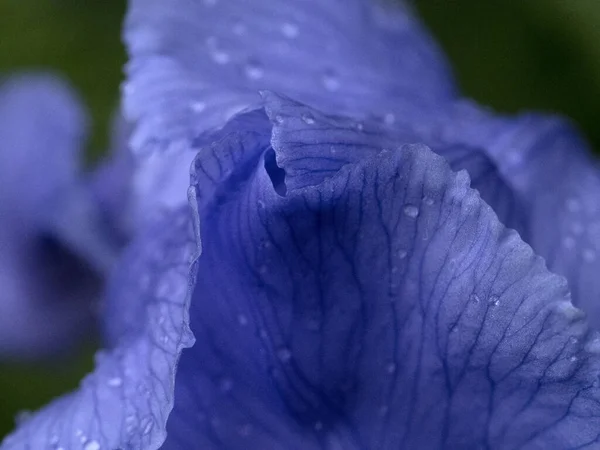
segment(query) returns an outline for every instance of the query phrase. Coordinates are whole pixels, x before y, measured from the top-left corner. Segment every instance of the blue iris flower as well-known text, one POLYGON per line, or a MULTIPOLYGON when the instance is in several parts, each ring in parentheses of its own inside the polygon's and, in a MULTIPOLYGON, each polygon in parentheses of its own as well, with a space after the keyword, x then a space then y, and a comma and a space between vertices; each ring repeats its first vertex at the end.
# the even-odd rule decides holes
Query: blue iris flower
MULTIPOLYGON (((108 221, 127 235, 128 244, 107 272, 101 311, 106 348, 97 355, 95 371, 83 380, 79 389, 30 416, 2 443, 2 449, 370 449, 543 449, 600 448, 600 336, 590 330, 599 323, 600 211, 595 196, 600 190, 599 173, 578 133, 564 120, 532 114, 501 118, 460 97, 441 53, 407 7, 368 0, 312 0, 280 2, 269 0, 130 0, 124 35, 130 53, 123 102, 129 143, 84 190, 69 183, 64 208, 43 222, 95 268, 110 240, 90 238, 94 215, 78 222, 65 220, 89 197, 110 212, 108 221)), ((33 222, 49 203, 44 198, 22 219, 33 222)), ((59 159, 48 157, 40 175, 52 174, 59 159)), ((13 153, 1 147, 6 159, 0 170, 15 164, 13 153)), ((13 190, 2 190, 16 204, 18 182, 9 181, 13 190)), ((32 153, 27 166, 35 171, 42 156, 32 153)), ((44 150, 67 147, 46 138, 44 150)))

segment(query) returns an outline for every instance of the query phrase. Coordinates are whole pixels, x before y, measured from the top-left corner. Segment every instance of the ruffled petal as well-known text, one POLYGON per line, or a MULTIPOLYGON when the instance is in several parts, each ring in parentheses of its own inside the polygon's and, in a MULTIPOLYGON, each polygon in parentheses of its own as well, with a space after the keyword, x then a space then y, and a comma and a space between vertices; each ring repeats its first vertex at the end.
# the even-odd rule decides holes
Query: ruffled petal
POLYGON ((190 272, 190 259, 198 250, 189 210, 184 209, 164 218, 139 234, 125 253, 111 280, 105 311, 106 324, 115 344, 114 349, 97 354, 95 371, 83 380, 78 390, 53 402, 20 424, 16 431, 5 439, 2 445, 2 450, 41 449, 89 450, 112 449, 158 449, 164 440, 166 421, 172 407, 175 372, 181 349, 192 345, 193 337, 188 327, 188 287, 194 282, 190 272))
POLYGON ((153 209, 141 208, 148 213, 160 207, 177 207, 186 201, 183 191, 171 189, 175 184, 164 180, 185 179, 192 158, 186 152, 191 141, 205 131, 222 127, 226 121, 241 110, 252 109, 262 104, 257 92, 261 89, 272 89, 328 111, 362 117, 375 117, 391 126, 398 114, 420 115, 426 104, 447 102, 454 94, 454 85, 445 62, 434 43, 405 5, 392 5, 377 1, 351 0, 287 2, 279 4, 266 0, 252 1, 180 1, 167 5, 159 1, 131 1, 125 28, 125 38, 130 54, 127 82, 124 86, 124 105, 129 118, 137 124, 132 140, 132 150, 138 155, 144 155, 136 177, 135 188, 140 198, 157 196, 145 194, 148 188, 161 192, 162 204, 153 209), (152 189, 159 184, 170 189, 152 189))
POLYGON ((586 311, 594 325, 600 324, 600 280, 597 274, 600 269, 600 209, 597 199, 600 194, 600 167, 587 142, 573 125, 561 118, 530 113, 513 118, 493 115, 473 105, 463 104, 434 118, 421 139, 436 149, 449 145, 472 146, 489 155, 514 196, 526 212, 526 228, 516 227, 525 241, 532 246, 536 253, 545 258, 549 269, 566 277, 576 305, 586 311))
POLYGON ((177 376, 175 407, 168 423, 168 439, 163 448, 243 449, 249 447, 277 449, 366 448, 571 448, 596 445, 600 437, 599 337, 590 335, 582 313, 572 306, 564 278, 549 273, 544 264, 514 231, 507 230, 470 184, 466 172, 453 173, 446 161, 422 145, 396 145, 392 148, 370 145, 359 123, 328 118, 315 111, 277 116, 282 107, 269 103, 274 123, 273 135, 252 131, 235 132, 198 152, 192 179, 203 238, 203 253, 197 264, 197 283, 192 295, 191 326, 198 342, 183 353, 177 376), (343 165, 328 152, 332 143, 345 143, 337 150, 348 159, 343 165))

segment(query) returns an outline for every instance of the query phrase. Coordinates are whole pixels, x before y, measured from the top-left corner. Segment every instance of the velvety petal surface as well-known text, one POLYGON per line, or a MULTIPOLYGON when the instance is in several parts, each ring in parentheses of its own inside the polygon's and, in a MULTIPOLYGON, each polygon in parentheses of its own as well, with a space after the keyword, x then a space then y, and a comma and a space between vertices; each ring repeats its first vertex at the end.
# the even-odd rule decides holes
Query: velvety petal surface
POLYGON ((166 449, 243 449, 251 447, 277 449, 495 448, 499 449, 594 448, 600 438, 599 338, 589 332, 582 313, 572 306, 564 278, 551 274, 515 231, 507 230, 470 184, 465 170, 455 174, 443 158, 421 145, 370 146, 361 127, 313 112, 301 114, 297 104, 268 100, 268 112, 274 123, 272 135, 254 131, 233 133, 199 151, 192 177, 203 239, 203 253, 197 264, 197 283, 192 296, 190 325, 197 339, 195 346, 184 351, 177 375, 175 407, 169 421, 166 449), (333 157, 330 151, 331 142, 339 144, 333 157))
POLYGON ((86 132, 86 114, 69 86, 55 76, 30 74, 6 78, 0 85, 0 287, 0 357, 29 358, 62 348, 89 327, 92 319, 91 304, 97 285, 93 267, 105 264, 107 252, 99 237, 89 237, 95 225, 85 212, 77 212, 77 207, 86 203, 75 199, 78 195, 85 196, 84 190, 77 188, 79 158, 86 132), (66 216, 73 218, 73 212, 79 220, 66 223, 66 216), (89 255, 92 265, 82 263, 89 255))
POLYGON ((106 322, 115 344, 115 348, 97 354, 95 371, 83 380, 78 390, 53 402, 27 419, 1 445, 2 450, 40 449, 89 450, 112 449, 158 449, 165 438, 165 423, 172 407, 175 369, 182 348, 193 344, 193 337, 188 327, 188 287, 194 282, 190 272, 190 259, 198 249, 190 213, 185 209, 173 213, 140 233, 127 250, 111 279, 105 309, 106 322), (134 318, 131 314, 131 304, 137 305, 134 318))

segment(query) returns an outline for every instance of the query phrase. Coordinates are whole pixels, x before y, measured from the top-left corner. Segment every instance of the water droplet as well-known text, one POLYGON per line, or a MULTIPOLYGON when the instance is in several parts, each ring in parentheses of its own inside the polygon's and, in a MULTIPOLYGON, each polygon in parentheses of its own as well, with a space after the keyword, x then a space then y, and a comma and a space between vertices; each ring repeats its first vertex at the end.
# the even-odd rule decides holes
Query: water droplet
POLYGON ((596 253, 594 250, 590 249, 585 249, 583 252, 583 258, 586 262, 590 263, 596 260, 596 253))
POLYGON ((227 64, 230 60, 230 55, 224 51, 219 47, 217 39, 213 36, 211 36, 206 39, 206 44, 209 50, 210 55, 213 60, 214 61, 219 64, 227 64))
POLYGON ((85 444, 83 448, 85 449, 83 450, 100 450, 100 445, 97 441, 93 440, 86 442, 85 444))
POLYGON ((280 115, 276 115, 275 118, 276 123, 279 124, 283 124, 285 119, 284 118, 284 117, 280 115))
POLYGON ((125 417, 126 431, 130 434, 135 430, 135 426, 137 422, 135 416, 133 415, 129 415, 125 417))
POLYGON ((264 74, 264 70, 261 63, 256 60, 250 59, 245 67, 245 72, 247 77, 252 80, 258 80, 262 78, 264 74))
POLYGON ((297 37, 299 33, 299 29, 297 25, 289 22, 282 23, 281 30, 283 34, 283 35, 289 39, 292 39, 297 37))
POLYGON ((397 368, 397 365, 393 362, 391 362, 386 365, 385 369, 388 374, 392 374, 396 372, 397 368))
POLYGON ((248 324, 248 318, 243 314, 239 314, 237 318, 238 320, 239 325, 244 326, 248 324))
POLYGON ((498 306, 500 303, 500 298, 496 295, 491 295, 488 300, 488 303, 493 306, 498 306))
POLYGON ((277 356, 281 362, 285 363, 289 362, 292 356, 292 355, 291 351, 287 348, 282 348, 277 351, 277 356))
POLYGON ((364 124, 362 122, 358 122, 356 125, 356 129, 361 132, 364 130, 364 124))
POLYGON ((405 215, 412 218, 416 218, 418 216, 419 212, 419 208, 413 205, 405 205, 403 209, 405 215))
POLYGON ((575 239, 571 236, 567 236, 563 238, 562 243, 563 246, 568 249, 572 249, 575 247, 576 243, 575 239))
POLYGON ((151 431, 154 425, 153 421, 151 417, 147 417, 142 420, 142 421, 140 425, 142 429, 142 433, 147 436, 151 431))
POLYGON ((569 338, 569 342, 572 344, 576 344, 578 343, 578 339, 576 337, 572 336, 569 338))
POLYGON ((222 65, 227 64, 230 60, 230 55, 225 52, 224 51, 216 49, 211 52, 212 59, 217 63, 222 65))
POLYGON ((315 124, 315 120, 311 115, 307 114, 302 114, 301 118, 307 125, 311 125, 315 124))
POLYGON ((389 126, 394 124, 396 120, 395 114, 391 113, 387 113, 384 117, 384 123, 389 126))
POLYGON ((233 381, 229 378, 224 378, 220 381, 219 386, 221 392, 226 393, 231 391, 233 387, 233 381))
POLYGON ((579 222, 575 222, 571 224, 571 229, 574 235, 580 235, 583 233, 584 229, 583 225, 579 222))
POLYGON ((337 153, 337 151, 335 147, 336 146, 330 146, 330 148, 329 149, 331 154, 333 155, 337 153))
POLYGON ((122 378, 118 377, 112 377, 114 378, 110 378, 107 383, 109 387, 118 387, 122 386, 123 382, 122 378))
POLYGON ((579 359, 575 356, 571 356, 569 359, 570 362, 575 362, 579 359))
POLYGON ((204 102, 200 101, 195 101, 190 104, 190 109, 195 113, 200 113, 206 109, 206 105, 204 102))
POLYGON ((434 203, 434 199, 428 196, 424 196, 423 198, 423 202, 428 206, 432 206, 434 203))
POLYGON ((398 253, 398 257, 399 259, 403 259, 407 257, 408 253, 406 250, 399 250, 398 253))
POLYGON ((573 198, 568 198, 565 204, 567 210, 571 212, 576 212, 580 211, 581 207, 580 203, 577 199, 573 198))
POLYGON ((336 74, 331 70, 327 70, 323 75, 322 80, 322 82, 325 88, 330 91, 336 91, 340 88, 340 83, 338 78, 336 74))
POLYGON ((480 301, 480 299, 478 295, 474 293, 472 293, 469 298, 472 303, 478 304, 480 301))

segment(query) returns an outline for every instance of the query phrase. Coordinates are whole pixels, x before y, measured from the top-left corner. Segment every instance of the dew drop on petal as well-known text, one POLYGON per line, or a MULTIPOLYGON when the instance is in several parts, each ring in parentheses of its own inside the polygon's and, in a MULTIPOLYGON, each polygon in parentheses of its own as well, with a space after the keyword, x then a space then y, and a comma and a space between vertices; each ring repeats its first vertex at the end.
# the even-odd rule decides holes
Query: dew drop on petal
POLYGON ((496 295, 491 295, 488 301, 491 306, 498 306, 500 303, 500 298, 496 295))
POLYGON ((297 25, 293 23, 287 22, 286 22, 282 24, 281 30, 284 36, 289 39, 292 39, 297 37, 299 33, 299 29, 297 25))
POLYGON ((469 298, 472 303, 477 304, 480 302, 480 299, 478 295, 474 293, 472 294, 471 294, 469 298))
POLYGON ((574 238, 570 236, 567 236, 563 238, 562 243, 563 246, 568 249, 572 249, 575 247, 576 243, 575 239, 574 238))
POLYGON ((385 369, 388 374, 393 374, 396 372, 397 366, 394 362, 391 362, 386 365, 385 369))
POLYGON ((109 387, 118 387, 122 386, 123 382, 122 378, 118 377, 112 377, 114 378, 110 378, 107 383, 109 387))
POLYGON ((405 205, 403 209, 404 214, 411 218, 415 218, 418 216, 419 212, 419 208, 413 205, 405 205))
POLYGON ((301 118, 305 124, 306 123, 307 125, 311 125, 315 124, 315 120, 311 115, 307 114, 302 114, 301 118))
POLYGON ((252 59, 246 63, 244 70, 247 77, 252 80, 257 80, 261 79, 264 75, 264 70, 262 64, 256 60, 252 59))
POLYGON ((395 115, 392 113, 386 113, 384 117, 384 123, 389 126, 394 124, 396 120, 396 119, 395 115))
POLYGON ((325 88, 329 91, 337 91, 340 87, 340 82, 338 77, 333 70, 327 70, 322 77, 322 82, 325 88))
POLYGON ((277 357, 278 357, 280 361, 285 363, 290 361, 292 355, 291 351, 287 348, 284 347, 277 350, 277 357))
POLYGON ((224 378, 220 381, 219 386, 221 392, 226 393, 230 392, 232 390, 233 386, 233 381, 229 378, 224 378))
POLYGON ((86 442, 83 448, 85 450, 100 450, 100 445, 97 441, 93 440, 86 442))
POLYGON ((594 250, 590 249, 584 249, 582 254, 584 261, 590 263, 596 260, 596 253, 594 250))
POLYGON ((200 101, 195 101, 190 104, 190 109, 195 113, 199 113, 203 112, 206 108, 206 104, 204 102, 200 101))

